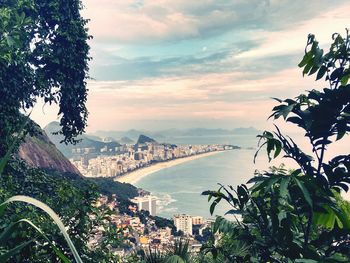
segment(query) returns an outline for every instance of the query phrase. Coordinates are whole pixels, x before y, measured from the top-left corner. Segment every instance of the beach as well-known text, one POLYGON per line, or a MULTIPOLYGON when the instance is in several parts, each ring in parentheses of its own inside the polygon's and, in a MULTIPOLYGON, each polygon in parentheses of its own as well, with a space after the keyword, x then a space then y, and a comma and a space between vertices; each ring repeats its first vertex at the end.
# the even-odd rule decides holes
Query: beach
POLYGON ((119 182, 126 183, 134 184, 142 178, 146 176, 161 170, 164 169, 180 164, 201 158, 207 157, 213 155, 225 152, 226 151, 212 151, 214 152, 210 152, 198 154, 186 157, 171 160, 163 162, 156 163, 149 166, 143 168, 137 169, 124 175, 118 177, 114 180, 119 182))

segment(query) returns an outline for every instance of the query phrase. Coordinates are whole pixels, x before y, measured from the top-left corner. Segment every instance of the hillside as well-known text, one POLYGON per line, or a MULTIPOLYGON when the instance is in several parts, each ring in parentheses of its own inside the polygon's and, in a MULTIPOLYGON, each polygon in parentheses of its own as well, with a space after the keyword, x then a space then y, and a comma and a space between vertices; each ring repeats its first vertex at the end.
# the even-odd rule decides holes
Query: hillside
POLYGON ((32 122, 35 131, 35 135, 26 137, 24 143, 20 146, 18 154, 20 158, 24 160, 28 165, 34 168, 40 168, 46 171, 49 176, 59 179, 71 180, 71 183, 79 187, 79 185, 86 185, 90 183, 94 183, 101 194, 102 193, 108 195, 116 194, 122 200, 137 196, 137 188, 132 185, 123 183, 116 182, 109 178, 84 178, 75 167, 56 147, 50 140, 45 131, 42 130, 39 126, 32 122))
POLYGON ((40 129, 40 127, 36 125, 36 136, 31 136, 27 135, 24 143, 20 146, 18 154, 20 158, 24 160, 27 164, 33 167, 37 167, 46 169, 53 170, 63 173, 69 173, 76 174, 81 176, 80 172, 71 163, 56 147, 50 140, 44 131, 40 129))
POLYGON ((138 139, 137 142, 137 144, 151 143, 155 143, 157 142, 153 139, 145 135, 143 135, 141 134, 138 139))
POLYGON ((131 139, 129 137, 123 136, 125 137, 123 137, 118 141, 122 144, 134 144, 135 142, 131 139))

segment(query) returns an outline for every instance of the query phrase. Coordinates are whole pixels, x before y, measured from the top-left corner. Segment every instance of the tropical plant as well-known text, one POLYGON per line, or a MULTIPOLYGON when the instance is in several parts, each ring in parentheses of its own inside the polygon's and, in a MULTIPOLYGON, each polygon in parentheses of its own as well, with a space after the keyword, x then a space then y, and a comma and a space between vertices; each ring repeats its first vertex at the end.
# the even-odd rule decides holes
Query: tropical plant
MULTIPOLYGON (((53 222, 57 225, 64 237, 67 242, 76 262, 82 262, 82 261, 63 224, 58 215, 49 207, 45 204, 33 198, 27 196, 17 195, 9 198, 0 204, 0 216, 3 216, 6 208, 9 204, 17 202, 22 202, 36 207, 40 209, 50 216, 53 222)), ((23 218, 4 226, 3 230, 0 235, 0 243, 3 247, 7 245, 11 236, 16 229, 21 225, 25 224, 33 229, 48 243, 55 253, 59 259, 60 259, 64 262, 70 262, 69 260, 55 245, 40 228, 28 219, 23 219, 23 218)), ((0 255, 0 262, 5 262, 18 253, 24 248, 35 242, 35 238, 16 245, 16 247, 8 249, 9 250, 3 249, 0 255)), ((7 152, 4 157, 0 159, 0 177, 1 177, 5 168, 11 157, 11 152, 14 148, 16 144, 24 134, 23 129, 26 124, 25 122, 21 128, 21 129, 17 138, 9 148, 7 152)))
MULTIPOLYGON (((5 172, 0 178, 0 200, 6 200, 19 193, 44 202, 60 214, 60 218, 77 251, 84 262, 119 262, 120 258, 112 253, 114 247, 125 246, 123 234, 115 231, 116 229, 109 220, 110 211, 106 208, 97 209, 91 205, 99 195, 94 186, 81 179, 65 178, 56 174, 49 175, 37 168, 28 168, 26 164, 18 160, 10 160, 5 172), (94 237, 94 230, 103 228, 101 234, 103 239, 101 245, 93 249, 89 248, 89 240, 94 237)), ((11 234, 0 240, 0 255, 4 254, 20 244, 32 241, 20 250, 16 250, 9 262, 66 262, 60 260, 48 241, 49 239, 63 255, 70 260, 74 260, 73 255, 64 237, 52 219, 41 210, 21 202, 12 203, 0 215, 0 234, 5 233, 7 229, 11 229, 11 234), (41 233, 27 224, 28 220, 40 229, 41 233)))
POLYGON ((217 217, 215 231, 226 241, 204 247, 215 258, 218 254, 228 262, 350 262, 350 204, 341 197, 342 191, 347 191, 350 180, 350 155, 338 155, 327 161, 325 155, 328 147, 336 141, 342 140, 350 130, 350 86, 348 82, 350 75, 350 37, 347 29, 345 38, 338 34, 333 34, 330 50, 325 54, 313 35, 309 34, 304 56, 299 65, 303 70, 303 75, 316 75, 316 80, 325 79, 329 86, 320 91, 314 89, 293 99, 277 100, 280 104, 273 108, 273 112, 270 117, 277 119, 281 117, 287 122, 295 124, 304 130, 312 148, 312 155, 306 154, 292 138, 283 134, 277 126, 274 132, 265 131, 260 137, 259 151, 265 146, 269 160, 276 158, 283 153, 283 158, 293 159, 298 168, 293 170, 288 170, 284 166, 272 167, 269 171, 259 172, 247 183, 252 186, 240 185, 236 187, 221 185, 218 191, 207 191, 202 194, 214 199, 210 208, 211 213, 222 200, 227 201, 233 208, 226 213, 236 218, 233 222, 221 217, 217 217), (228 249, 231 245, 238 242, 242 245, 242 252, 228 249))
POLYGON ((45 102, 50 104, 55 103, 59 104, 59 114, 62 128, 61 132, 65 137, 64 142, 74 142, 74 137, 83 132, 86 125, 87 111, 85 105, 87 94, 86 81, 89 59, 88 55, 89 47, 87 43, 89 37, 86 27, 87 21, 80 16, 79 12, 82 7, 80 0, 69 0, 65 1, 53 0, 0 0, 0 96, 1 100, 0 107, 0 156, 4 155, 11 144, 16 133, 23 122, 21 110, 25 111, 33 107, 39 97, 43 98, 45 102))
POLYGON ((192 256, 190 252, 189 244, 188 240, 178 239, 176 239, 173 245, 168 248, 164 251, 162 252, 156 248, 154 249, 153 250, 150 246, 148 250, 149 251, 142 251, 142 258, 141 262, 144 263, 195 263, 196 261, 196 257, 192 256))
POLYGON ((85 104, 87 96, 86 84, 89 56, 88 35, 86 26, 87 22, 79 13, 82 8, 81 0, 0 0, 0 159, 0 200, 4 201, 0 206, 0 262, 55 262, 59 261, 68 262, 73 258, 78 262, 115 262, 120 259, 105 249, 90 250, 87 245, 92 229, 104 224, 107 230, 102 233, 107 235, 103 242, 108 245, 116 240, 115 229, 99 220, 90 221, 90 217, 101 213, 93 209, 92 203, 98 196, 96 188, 84 180, 65 179, 62 175, 56 177, 39 169, 29 167, 15 156, 18 148, 27 133, 35 134, 35 127, 22 113, 33 107, 40 97, 47 104, 58 103, 61 130, 56 132, 63 134, 65 143, 76 143, 75 137, 83 132, 86 125, 87 111, 85 104), (60 213, 60 219, 49 206, 60 213))

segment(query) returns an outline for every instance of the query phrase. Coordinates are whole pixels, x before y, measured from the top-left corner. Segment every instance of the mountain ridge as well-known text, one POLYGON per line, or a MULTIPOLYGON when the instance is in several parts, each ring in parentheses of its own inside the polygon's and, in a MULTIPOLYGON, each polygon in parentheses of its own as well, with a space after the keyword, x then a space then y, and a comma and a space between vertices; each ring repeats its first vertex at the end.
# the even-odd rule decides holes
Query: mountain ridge
MULTIPOLYGON (((70 144, 67 145, 63 143, 59 143, 63 140, 63 136, 59 134, 58 135, 52 133, 59 131, 60 127, 58 122, 52 122, 45 126, 43 130, 45 131, 49 138, 64 155, 69 158, 73 157, 73 150, 80 148, 95 148, 96 152, 100 152, 103 148, 107 147, 107 149, 113 150, 114 153, 116 147, 122 146, 121 144, 115 140, 110 141, 105 143, 99 136, 87 134, 80 135, 76 139, 81 141, 74 145, 70 144)), ((112 136, 111 139, 115 139, 112 136)))
POLYGON ((59 151, 53 142, 51 142, 45 131, 44 131, 37 125, 33 122, 33 126, 35 130, 35 134, 26 136, 23 143, 19 146, 18 156, 26 162, 29 166, 42 168, 44 169, 55 170, 62 173, 68 173, 75 174, 79 176, 82 176, 78 169, 59 151))
POLYGON ((148 137, 154 138, 159 141, 169 137, 186 136, 203 136, 226 135, 240 135, 244 134, 251 135, 256 135, 262 131, 255 128, 250 126, 251 127, 240 127, 233 129, 223 129, 219 128, 215 129, 203 128, 179 129, 173 128, 164 130, 156 131, 139 130, 133 129, 128 130, 124 131, 112 131, 114 130, 104 131, 102 130, 92 133, 92 135, 102 137, 111 137, 115 139, 120 142, 120 138, 124 137, 128 137, 134 141, 136 141, 140 135, 144 135, 148 137))

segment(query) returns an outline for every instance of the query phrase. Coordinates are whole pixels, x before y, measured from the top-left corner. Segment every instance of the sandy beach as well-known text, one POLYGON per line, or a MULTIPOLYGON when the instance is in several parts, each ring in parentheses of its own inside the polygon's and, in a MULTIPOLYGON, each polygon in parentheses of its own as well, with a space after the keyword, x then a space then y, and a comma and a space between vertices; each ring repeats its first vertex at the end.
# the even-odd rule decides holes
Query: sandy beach
POLYGON ((225 152, 226 151, 215 151, 213 152, 209 152, 181 158, 164 162, 156 163, 154 164, 131 172, 116 178, 115 181, 126 183, 134 184, 142 178, 148 175, 163 169, 167 168, 183 163, 198 159, 225 152))

